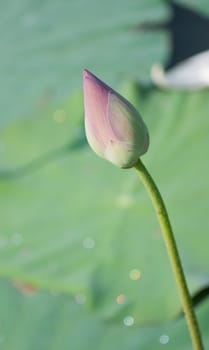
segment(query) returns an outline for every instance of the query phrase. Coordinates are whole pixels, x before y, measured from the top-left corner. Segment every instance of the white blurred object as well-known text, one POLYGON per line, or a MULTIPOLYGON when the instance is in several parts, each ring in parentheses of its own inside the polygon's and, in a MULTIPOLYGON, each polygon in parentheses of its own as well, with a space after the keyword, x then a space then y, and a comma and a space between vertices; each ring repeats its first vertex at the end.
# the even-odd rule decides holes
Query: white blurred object
POLYGON ((204 52, 203 52, 193 56, 183 61, 167 71, 165 71, 162 65, 158 64, 154 64, 151 69, 151 77, 154 83, 160 87, 169 88, 189 89, 192 90, 204 88, 209 87, 209 50, 204 52))

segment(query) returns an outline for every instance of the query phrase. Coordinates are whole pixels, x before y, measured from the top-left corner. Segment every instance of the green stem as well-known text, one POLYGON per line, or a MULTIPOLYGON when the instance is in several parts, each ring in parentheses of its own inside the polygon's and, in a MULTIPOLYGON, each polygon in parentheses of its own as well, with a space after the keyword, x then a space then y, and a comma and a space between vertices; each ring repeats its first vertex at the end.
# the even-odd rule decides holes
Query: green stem
POLYGON ((161 227, 163 236, 174 274, 178 288, 182 303, 184 312, 186 318, 192 341, 195 350, 204 350, 200 332, 197 321, 194 311, 192 302, 187 285, 182 266, 173 233, 172 229, 168 215, 164 202, 160 193, 157 187, 149 173, 146 168, 139 159, 135 166, 136 170, 149 194, 155 209, 157 217, 161 227))

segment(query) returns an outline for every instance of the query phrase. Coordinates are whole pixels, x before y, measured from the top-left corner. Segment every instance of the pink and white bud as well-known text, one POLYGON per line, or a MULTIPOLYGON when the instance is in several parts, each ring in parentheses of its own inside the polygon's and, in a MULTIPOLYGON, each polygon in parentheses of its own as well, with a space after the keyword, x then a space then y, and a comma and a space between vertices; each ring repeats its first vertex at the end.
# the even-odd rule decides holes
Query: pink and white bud
POLYGON ((133 167, 141 155, 142 155, 147 151, 149 144, 149 136, 147 128, 141 117, 137 111, 128 101, 107 85, 87 70, 83 70, 84 97, 85 117, 85 129, 88 142, 91 147, 97 155, 108 160, 120 168, 129 168, 133 167))

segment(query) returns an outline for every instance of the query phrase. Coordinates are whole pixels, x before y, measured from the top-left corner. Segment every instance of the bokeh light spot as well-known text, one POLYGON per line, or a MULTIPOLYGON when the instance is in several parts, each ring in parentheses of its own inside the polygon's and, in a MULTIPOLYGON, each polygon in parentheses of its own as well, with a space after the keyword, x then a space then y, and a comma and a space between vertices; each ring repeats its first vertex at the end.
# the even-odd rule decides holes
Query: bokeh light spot
POLYGON ((123 321, 124 325, 127 326, 132 326, 134 323, 134 318, 131 316, 126 316, 123 321))
POLYGON ((170 339, 168 335, 163 334, 163 335, 160 336, 159 340, 161 344, 166 345, 169 341, 170 339))
POLYGON ((121 294, 117 296, 116 300, 117 304, 123 304, 125 301, 125 295, 123 294, 121 294))
POLYGON ((83 244, 84 248, 88 249, 92 249, 95 245, 95 242, 92 238, 88 237, 84 239, 83 244))
POLYGON ((86 301, 86 296, 83 294, 77 294, 75 297, 75 299, 76 303, 81 305, 85 303, 86 301))
POLYGON ((121 208, 127 208, 132 206, 134 202, 133 196, 132 196, 128 194, 123 194, 119 196, 118 196, 116 200, 116 205, 121 208))
POLYGON ((141 277, 141 272, 137 269, 132 269, 129 274, 130 279, 134 280, 135 281, 140 279, 141 277))
POLYGON ((54 113, 53 117, 55 122, 58 123, 63 123, 66 119, 67 114, 66 113, 65 111, 60 109, 61 110, 56 110, 54 113))

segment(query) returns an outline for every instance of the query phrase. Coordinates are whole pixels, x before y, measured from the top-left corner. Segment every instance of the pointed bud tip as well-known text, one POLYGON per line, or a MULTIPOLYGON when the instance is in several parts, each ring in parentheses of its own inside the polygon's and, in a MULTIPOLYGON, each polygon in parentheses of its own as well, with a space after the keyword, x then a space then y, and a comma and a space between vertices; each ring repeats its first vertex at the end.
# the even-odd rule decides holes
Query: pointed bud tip
POLYGON ((89 69, 84 69, 83 72, 83 80, 86 81, 84 80, 88 79, 97 84, 107 89, 112 90, 110 87, 101 80, 95 75, 88 70, 89 69))
POLYGON ((87 78, 88 79, 92 79, 99 80, 97 77, 88 70, 86 69, 84 69, 83 72, 83 78, 86 79, 87 78))
POLYGON ((92 74, 86 69, 84 69, 83 72, 83 77, 85 78, 90 76, 92 74))

